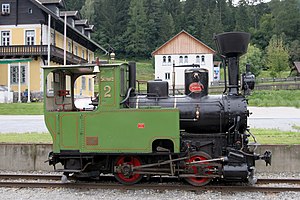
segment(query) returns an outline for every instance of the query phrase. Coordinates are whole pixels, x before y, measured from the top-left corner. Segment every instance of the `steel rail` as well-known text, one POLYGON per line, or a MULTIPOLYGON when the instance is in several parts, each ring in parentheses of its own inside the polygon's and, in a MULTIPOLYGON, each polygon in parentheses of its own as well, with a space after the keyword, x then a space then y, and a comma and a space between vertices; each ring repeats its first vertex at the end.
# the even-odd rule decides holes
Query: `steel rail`
MULTIPOLYGON (((38 180, 36 179, 45 180, 61 180, 62 175, 44 174, 0 174, 0 180, 3 179, 14 179, 12 180, 21 179, 25 179, 38 180)), ((300 184, 300 179, 296 178, 270 178, 272 179, 266 178, 259 178, 257 182, 257 184, 264 184, 277 183, 296 184, 300 184)), ((178 180, 178 177, 167 177, 163 176, 162 178, 158 177, 151 177, 151 180, 155 181, 160 180, 169 180, 168 182, 172 181, 175 182, 178 180)), ((112 176, 100 176, 100 180, 106 181, 110 181, 115 178, 112 176)), ((71 176, 67 178, 70 180, 73 180, 77 178, 71 176)))
POLYGON ((107 189, 130 190, 141 190, 147 189, 163 191, 166 190, 193 191, 192 192, 210 191, 229 192, 253 192, 274 193, 291 191, 296 192, 300 192, 300 187, 276 187, 244 186, 214 186, 196 187, 189 185, 168 185, 138 184, 129 186, 125 185, 117 184, 110 184, 88 183, 60 183, 38 182, 0 182, 0 187, 28 188, 70 188, 75 189, 73 188, 80 189, 107 189))

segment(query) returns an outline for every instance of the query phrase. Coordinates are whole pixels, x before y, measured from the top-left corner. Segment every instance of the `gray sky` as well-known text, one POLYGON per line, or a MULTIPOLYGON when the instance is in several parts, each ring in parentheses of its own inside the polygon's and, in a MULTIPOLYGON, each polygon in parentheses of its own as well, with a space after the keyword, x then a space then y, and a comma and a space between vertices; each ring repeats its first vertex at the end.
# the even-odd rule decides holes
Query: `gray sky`
MULTIPOLYGON (((233 3, 236 4, 241 0, 233 0, 233 3)), ((272 0, 263 0, 264 2, 268 2, 272 0)))

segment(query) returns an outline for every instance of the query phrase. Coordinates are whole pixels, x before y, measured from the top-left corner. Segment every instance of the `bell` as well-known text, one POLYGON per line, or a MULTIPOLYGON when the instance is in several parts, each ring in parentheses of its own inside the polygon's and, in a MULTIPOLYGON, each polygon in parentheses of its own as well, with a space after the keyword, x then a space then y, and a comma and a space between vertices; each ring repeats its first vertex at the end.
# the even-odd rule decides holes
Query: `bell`
POLYGON ((94 66, 93 74, 94 73, 99 73, 100 72, 99 67, 97 64, 96 66, 94 66))

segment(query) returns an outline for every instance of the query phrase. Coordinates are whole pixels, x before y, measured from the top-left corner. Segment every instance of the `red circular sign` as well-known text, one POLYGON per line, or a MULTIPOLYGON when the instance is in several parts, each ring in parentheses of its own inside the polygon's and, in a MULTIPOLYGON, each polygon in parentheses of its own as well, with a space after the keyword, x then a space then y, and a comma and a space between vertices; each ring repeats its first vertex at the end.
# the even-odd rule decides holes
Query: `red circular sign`
POLYGON ((196 93, 200 93, 204 88, 204 86, 200 83, 193 82, 193 84, 192 82, 189 86, 189 90, 192 92, 196 93))

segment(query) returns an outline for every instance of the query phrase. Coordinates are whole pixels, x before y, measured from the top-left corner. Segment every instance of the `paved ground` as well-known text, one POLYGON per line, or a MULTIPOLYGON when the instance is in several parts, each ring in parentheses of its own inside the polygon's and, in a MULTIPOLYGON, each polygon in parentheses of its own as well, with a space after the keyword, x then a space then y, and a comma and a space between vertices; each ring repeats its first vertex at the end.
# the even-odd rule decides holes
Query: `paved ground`
POLYGON ((285 131, 299 131, 300 133, 299 127, 300 129, 300 109, 288 107, 249 107, 249 110, 252 114, 249 119, 248 123, 250 127, 256 128, 260 128, 277 129, 285 131), (295 129, 297 125, 298 129, 295 129))
MULTIPOLYGON (((248 123, 250 127, 257 128, 266 128, 270 129, 272 128, 281 130, 286 131, 290 130, 295 131, 300 131, 299 129, 293 129, 297 126, 300 127, 300 109, 285 107, 249 107, 250 112, 254 113, 250 117, 248 123)), ((0 115, 0 133, 15 133, 38 132, 48 132, 44 123, 44 117, 41 115, 26 115, 22 116, 4 115, 0 115)))

